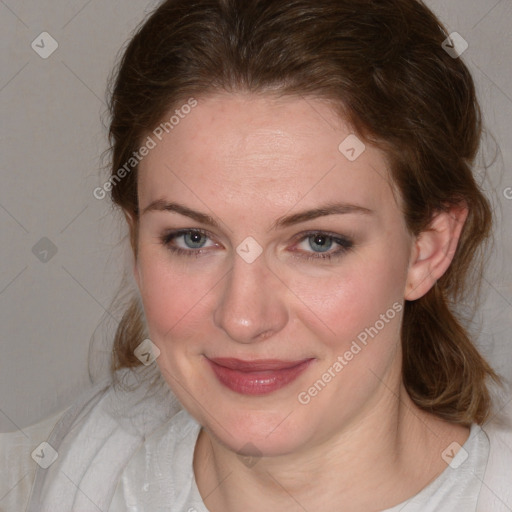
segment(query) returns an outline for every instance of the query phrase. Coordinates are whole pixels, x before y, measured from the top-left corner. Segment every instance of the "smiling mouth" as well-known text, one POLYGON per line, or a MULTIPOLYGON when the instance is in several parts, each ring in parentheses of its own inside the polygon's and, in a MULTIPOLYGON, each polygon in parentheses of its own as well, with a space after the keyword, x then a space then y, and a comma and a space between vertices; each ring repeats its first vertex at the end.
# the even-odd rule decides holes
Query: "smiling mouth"
POLYGON ((262 395, 270 393, 282 388, 289 384, 299 377, 307 368, 313 360, 312 358, 296 361, 269 360, 271 359, 248 361, 231 358, 206 358, 207 361, 217 379, 221 384, 235 392, 246 395, 262 395))

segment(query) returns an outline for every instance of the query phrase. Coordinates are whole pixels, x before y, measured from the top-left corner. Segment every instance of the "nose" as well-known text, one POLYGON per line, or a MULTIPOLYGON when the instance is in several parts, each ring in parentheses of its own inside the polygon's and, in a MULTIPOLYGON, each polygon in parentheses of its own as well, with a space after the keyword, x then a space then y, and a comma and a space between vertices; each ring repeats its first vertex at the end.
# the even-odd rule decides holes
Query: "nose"
POLYGON ((214 321, 215 325, 225 331, 231 339, 239 343, 247 344, 265 340, 283 329, 288 320, 288 312, 285 301, 286 293, 286 287, 268 267, 263 255, 250 264, 235 254, 232 271, 228 273, 224 282, 219 302, 214 312, 214 321))

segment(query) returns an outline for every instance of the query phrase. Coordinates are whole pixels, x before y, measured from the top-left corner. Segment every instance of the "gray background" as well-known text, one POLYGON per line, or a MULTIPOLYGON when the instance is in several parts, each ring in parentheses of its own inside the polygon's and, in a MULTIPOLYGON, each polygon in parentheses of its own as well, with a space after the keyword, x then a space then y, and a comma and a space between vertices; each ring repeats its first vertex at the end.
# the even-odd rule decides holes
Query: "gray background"
MULTIPOLYGON (((92 382, 87 366, 91 336, 95 335, 92 352, 95 363, 92 378, 97 378, 107 372, 109 343, 119 312, 107 313, 129 260, 123 226, 118 215, 113 215, 108 199, 96 200, 92 190, 104 182, 107 159, 100 158, 107 148, 105 91, 107 78, 118 52, 136 26, 158 2, 139 0, 52 0, 30 1, 0 0, 0 25, 2 33, 0 91, 1 115, 0 264, 1 355, 0 360, 0 431, 10 431, 30 425, 68 406, 92 382), (46 30, 58 43, 58 49, 45 60, 30 45, 46 30)), ((475 320, 480 327, 477 344, 499 372, 512 380, 512 345, 509 334, 512 327, 512 241, 510 236, 512 211, 512 151, 510 141, 512 129, 512 2, 508 0, 431 0, 426 3, 441 17, 450 32, 458 31, 470 45, 463 56, 476 78, 488 131, 483 158, 497 157, 489 170, 477 169, 497 215, 495 250, 482 288, 482 306, 475 320), (502 149, 496 155, 495 142, 502 149)))

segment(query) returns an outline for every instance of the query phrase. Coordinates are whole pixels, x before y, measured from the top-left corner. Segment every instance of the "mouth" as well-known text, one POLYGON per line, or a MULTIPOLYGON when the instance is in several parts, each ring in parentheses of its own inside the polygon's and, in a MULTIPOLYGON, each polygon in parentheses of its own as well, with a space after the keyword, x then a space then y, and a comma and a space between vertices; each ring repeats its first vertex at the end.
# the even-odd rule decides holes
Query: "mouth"
POLYGON ((295 380, 304 372, 314 359, 311 358, 302 360, 294 361, 270 360, 271 359, 248 361, 230 358, 206 358, 206 359, 218 381, 223 385, 235 392, 245 395, 263 395, 271 393, 286 386, 295 380))

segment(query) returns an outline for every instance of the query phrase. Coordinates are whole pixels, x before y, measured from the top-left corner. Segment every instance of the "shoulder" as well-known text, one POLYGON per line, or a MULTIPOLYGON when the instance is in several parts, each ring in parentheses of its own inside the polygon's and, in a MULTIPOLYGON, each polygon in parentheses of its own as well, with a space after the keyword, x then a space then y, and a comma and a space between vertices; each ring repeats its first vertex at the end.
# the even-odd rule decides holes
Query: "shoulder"
POLYGON ((146 438, 125 467, 120 478, 110 507, 109 512, 119 511, 128 509, 147 510, 166 510, 169 503, 173 503, 173 510, 187 510, 187 505, 195 501, 201 503, 195 484, 193 465, 194 450, 201 426, 186 410, 182 410, 146 438))
POLYGON ((24 510, 27 503, 38 463, 44 464, 50 454, 43 443, 47 440, 52 430, 67 410, 67 409, 30 426, 11 432, 0 432, 0 459, 2 463, 2 478, 0 482, 0 510, 6 512, 24 510))
POLYGON ((490 510, 494 512, 509 512, 512 508, 512 400, 512 396, 507 394, 505 402, 501 401, 490 420, 480 427, 489 440, 489 457, 478 504, 477 511, 486 512, 490 510))
POLYGON ((106 510, 114 492, 119 476, 131 457, 146 437, 182 408, 163 380, 155 366, 118 371, 112 380, 102 381, 64 414, 48 438, 48 444, 59 454, 54 463, 46 470, 37 469, 27 512, 42 512, 56 510, 56 506, 63 510, 81 510, 89 507, 91 499, 100 510, 106 510))

